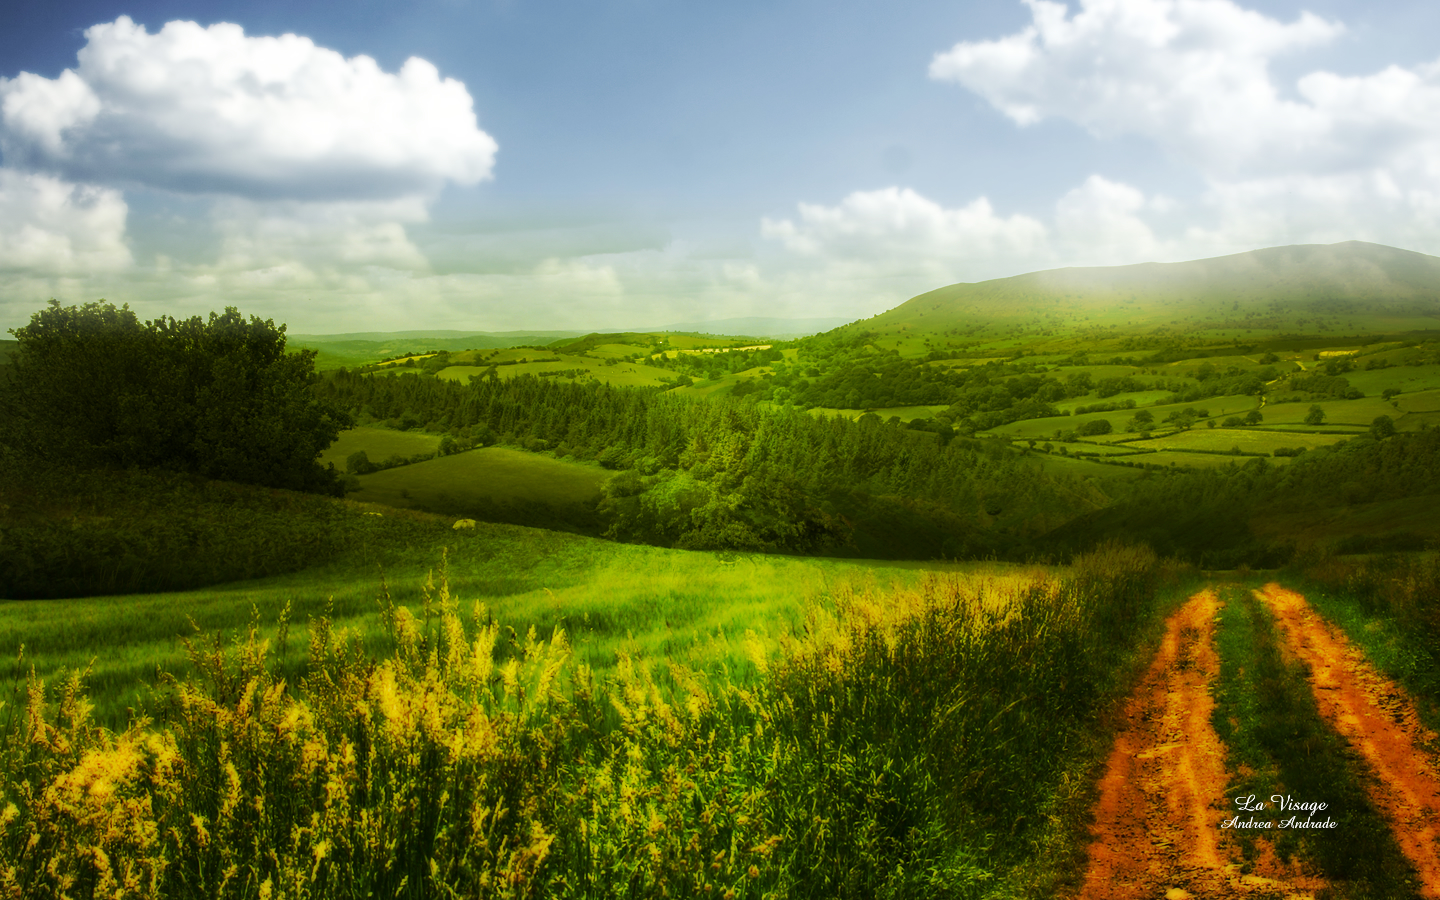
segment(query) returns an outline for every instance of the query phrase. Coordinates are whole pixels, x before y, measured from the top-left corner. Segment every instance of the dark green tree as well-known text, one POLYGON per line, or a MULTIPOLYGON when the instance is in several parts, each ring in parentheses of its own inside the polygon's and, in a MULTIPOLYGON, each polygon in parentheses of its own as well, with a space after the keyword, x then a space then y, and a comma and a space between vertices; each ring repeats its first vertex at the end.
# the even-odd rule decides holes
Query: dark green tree
POLYGON ((163 469, 196 474, 209 478, 298 490, 339 493, 342 487, 333 467, 321 467, 317 456, 352 422, 348 415, 312 396, 315 351, 285 352, 284 326, 252 316, 247 322, 235 308, 185 320, 166 317, 142 324, 131 309, 102 301, 64 308, 54 299, 24 327, 10 331, 19 341, 1 411, 0 441, 22 455, 84 466, 163 469))
POLYGON ((1393 419, 1387 415, 1381 415, 1374 419, 1369 429, 1371 436, 1378 440, 1393 436, 1397 432, 1393 419))
POLYGON ((1308 425, 1322 425, 1325 419, 1325 411, 1318 405, 1313 405, 1309 408, 1303 422, 1308 425))

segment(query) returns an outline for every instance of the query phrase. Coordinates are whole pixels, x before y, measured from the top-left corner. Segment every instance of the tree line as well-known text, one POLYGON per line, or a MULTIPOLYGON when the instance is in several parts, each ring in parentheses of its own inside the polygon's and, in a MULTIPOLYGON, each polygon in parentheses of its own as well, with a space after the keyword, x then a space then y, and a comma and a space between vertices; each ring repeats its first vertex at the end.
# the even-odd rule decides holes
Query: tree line
POLYGON ((601 507, 612 537, 681 547, 802 552, 881 552, 885 556, 916 555, 916 547, 886 549, 884 533, 910 533, 923 542, 919 555, 953 555, 1019 540, 1038 510, 1088 509, 1074 485, 1051 477, 1003 445, 962 439, 949 441, 868 415, 857 421, 721 398, 702 402, 649 389, 563 383, 534 377, 473 379, 466 385, 436 379, 368 377, 341 370, 315 386, 319 399, 352 412, 360 421, 411 421, 473 443, 496 441, 597 462, 622 474, 609 482, 601 507))

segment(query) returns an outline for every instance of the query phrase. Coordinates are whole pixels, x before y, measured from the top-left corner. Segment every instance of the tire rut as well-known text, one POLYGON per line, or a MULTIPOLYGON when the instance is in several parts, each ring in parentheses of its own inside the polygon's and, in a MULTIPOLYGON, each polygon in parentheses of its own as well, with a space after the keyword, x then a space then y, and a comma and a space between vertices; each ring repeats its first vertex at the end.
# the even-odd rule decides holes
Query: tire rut
POLYGON ((1125 724, 1106 763, 1088 849, 1089 865, 1079 896, 1085 900, 1129 900, 1133 898, 1229 898, 1252 895, 1302 898, 1325 886, 1320 879, 1281 869, 1271 853, 1262 858, 1261 869, 1275 878, 1242 873, 1237 850, 1222 834, 1220 823, 1228 815, 1226 789, 1231 779, 1225 767, 1226 751, 1211 723, 1214 701, 1209 690, 1219 671, 1219 661, 1212 641, 1220 602, 1212 589, 1198 593, 1166 621, 1165 639, 1140 685, 1127 701, 1125 724))
POLYGON ((1301 595, 1273 583, 1256 593, 1272 611, 1290 653, 1308 665, 1310 682, 1321 716, 1361 754, 1375 776, 1366 786, 1372 801, 1387 820, 1401 849, 1420 875, 1422 897, 1440 898, 1440 764, 1431 750, 1437 737, 1421 723, 1412 703, 1401 687, 1378 673, 1338 629, 1324 621, 1301 595))

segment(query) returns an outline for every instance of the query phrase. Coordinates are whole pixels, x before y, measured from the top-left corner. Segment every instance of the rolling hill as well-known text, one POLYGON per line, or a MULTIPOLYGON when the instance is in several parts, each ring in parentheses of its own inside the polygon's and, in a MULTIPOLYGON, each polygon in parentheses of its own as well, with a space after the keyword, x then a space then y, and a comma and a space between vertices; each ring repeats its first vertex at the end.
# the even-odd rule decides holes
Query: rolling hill
POLYGON ((1097 339, 1109 334, 1180 334, 1226 338, 1261 332, 1281 334, 1372 334, 1440 329, 1440 257, 1359 241, 1327 245, 1296 245, 1186 262, 1055 269, 977 283, 955 284, 924 293, 885 313, 844 327, 843 331, 867 331, 897 337, 928 335, 954 344, 1016 337, 1097 339))

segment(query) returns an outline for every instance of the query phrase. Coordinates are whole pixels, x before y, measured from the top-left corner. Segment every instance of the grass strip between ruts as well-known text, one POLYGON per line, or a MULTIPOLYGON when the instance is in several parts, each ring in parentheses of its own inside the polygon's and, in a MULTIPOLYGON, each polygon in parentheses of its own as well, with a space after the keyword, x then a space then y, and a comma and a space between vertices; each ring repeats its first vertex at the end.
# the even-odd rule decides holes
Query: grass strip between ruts
POLYGON ((1241 821, 1270 822, 1270 827, 1233 828, 1248 868, 1259 859, 1261 838, 1269 840, 1282 862, 1298 856, 1336 886, 1340 896, 1359 898, 1416 896, 1415 876, 1365 791, 1364 779, 1370 777, 1358 755, 1320 718, 1303 664, 1287 658, 1276 637, 1273 617, 1247 588, 1231 585, 1222 590, 1223 606, 1218 623, 1217 642, 1221 665, 1215 692, 1214 726, 1227 748, 1227 769, 1236 774, 1225 795, 1231 814, 1241 821), (1307 813, 1282 810, 1278 797, 1294 803, 1326 803, 1326 808, 1313 814, 1313 821, 1334 820, 1334 828, 1280 827, 1288 819, 1312 820, 1307 813), (1238 798, 1252 798, 1251 810, 1242 809, 1238 798))

